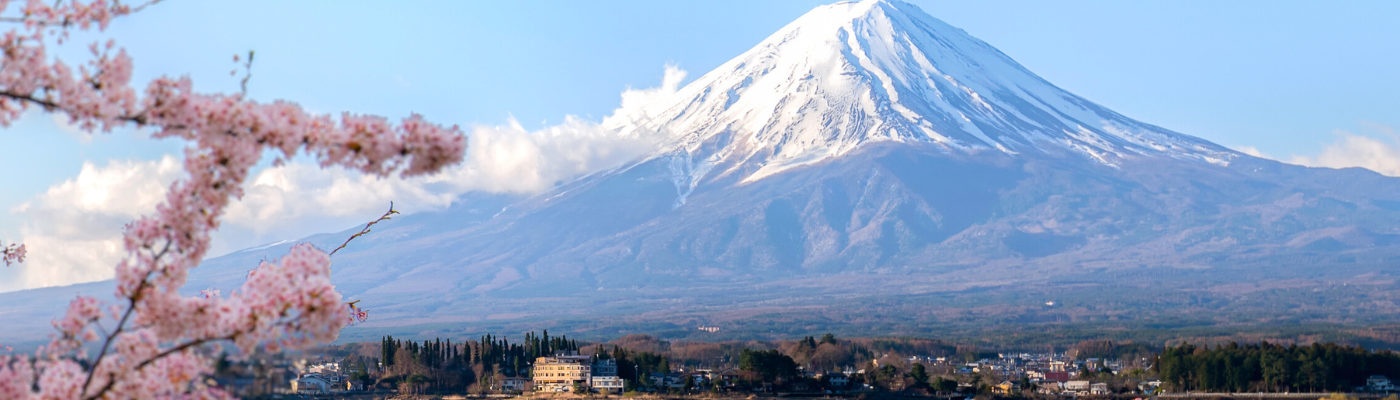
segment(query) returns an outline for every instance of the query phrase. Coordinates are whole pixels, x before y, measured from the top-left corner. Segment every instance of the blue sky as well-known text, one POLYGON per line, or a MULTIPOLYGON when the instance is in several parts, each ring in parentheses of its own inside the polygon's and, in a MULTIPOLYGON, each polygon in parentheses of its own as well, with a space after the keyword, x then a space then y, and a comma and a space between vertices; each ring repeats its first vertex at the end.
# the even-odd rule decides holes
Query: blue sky
MULTIPOLYGON (((617 110, 623 90, 661 86, 663 66, 672 63, 695 78, 744 51, 821 1, 550 1, 471 2, 267 1, 220 2, 171 0, 116 22, 102 37, 116 38, 135 58, 138 83, 160 75, 189 75, 203 91, 235 91, 238 81, 229 75, 232 54, 257 51, 249 94, 259 100, 289 99, 320 112, 354 111, 397 117, 414 111, 442 123, 494 127, 496 134, 533 131, 565 123, 568 115, 595 122, 617 110)), ((1349 159, 1344 151, 1329 157, 1327 151, 1376 147, 1384 157, 1396 142, 1391 128, 1400 125, 1400 44, 1400 2, 1343 2, 1079 1, 1067 2, 997 1, 957 2, 912 1, 928 13, 981 38, 1056 85, 1136 119, 1238 148, 1252 148, 1278 160, 1324 164, 1327 159, 1349 159)), ((152 173, 164 155, 178 156, 181 143, 149 141, 134 131, 92 137, 63 128, 47 115, 35 114, 0 133, 6 189, 0 192, 0 240, 20 240, 45 223, 93 219, 58 215, 62 198, 82 188, 84 163, 89 163, 89 182, 130 163, 130 174, 152 173), (54 203, 42 219, 33 211, 43 201, 54 203)), ((275 228, 256 230, 255 223, 232 224, 216 252, 340 228, 383 211, 358 205, 338 214, 291 213, 275 228)), ((82 59, 82 47, 71 46, 60 53, 72 61, 82 59)), ((420 194, 422 208, 442 206, 441 200, 420 194)), ((117 232, 119 218, 105 218, 101 229, 117 232)), ((8 272, 0 272, 0 292, 19 287, 5 282, 8 272)), ((105 210, 109 217, 141 212, 105 210)), ((1398 160, 1380 159, 1378 170, 1398 160)), ((91 36, 78 36, 77 45, 87 44, 91 36)))

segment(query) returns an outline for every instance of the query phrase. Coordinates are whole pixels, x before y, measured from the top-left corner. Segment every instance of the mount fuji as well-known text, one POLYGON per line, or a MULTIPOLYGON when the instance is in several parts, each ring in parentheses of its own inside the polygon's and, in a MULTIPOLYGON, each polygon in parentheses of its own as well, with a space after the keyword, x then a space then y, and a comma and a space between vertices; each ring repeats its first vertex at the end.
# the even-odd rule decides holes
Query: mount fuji
POLYGON ((747 183, 800 166, 844 155, 870 142, 927 143, 946 153, 974 153, 991 149, 1007 154, 1069 151, 1113 168, 1127 157, 1158 156, 1226 165, 1240 154, 1206 141, 1135 121, 1060 89, 1032 73, 991 46, 902 2, 849 2, 816 8, 751 49, 687 86, 670 101, 657 102, 643 109, 635 123, 616 125, 620 131, 660 132, 675 139, 670 155, 690 159, 683 162, 706 173, 718 165, 717 177, 741 173, 747 183))
MULTIPOLYGON (((580 178, 533 196, 469 192, 446 210, 400 217, 335 256, 337 287, 372 311, 372 321, 343 332, 350 341, 388 333, 457 336, 543 327, 602 337, 632 332, 666 332, 675 337, 819 333, 824 330, 921 335, 986 326, 1043 326, 1081 323, 1110 328, 1255 323, 1368 325, 1400 317, 1400 180, 1361 169, 1308 168, 1252 157, 1204 140, 1128 118, 1050 84, 991 46, 903 2, 878 0, 832 4, 812 10, 747 51, 680 89, 675 95, 607 122, 615 134, 662 137, 658 150, 624 165, 580 178), (700 325, 721 327, 721 333, 694 330, 700 325)), ((188 287, 235 287, 249 264, 287 252, 288 243, 243 251, 206 261, 188 287)), ((0 313, 19 304, 38 304, 39 291, 0 295, 0 313)), ((303 238, 324 248, 340 244, 347 232, 303 238)))

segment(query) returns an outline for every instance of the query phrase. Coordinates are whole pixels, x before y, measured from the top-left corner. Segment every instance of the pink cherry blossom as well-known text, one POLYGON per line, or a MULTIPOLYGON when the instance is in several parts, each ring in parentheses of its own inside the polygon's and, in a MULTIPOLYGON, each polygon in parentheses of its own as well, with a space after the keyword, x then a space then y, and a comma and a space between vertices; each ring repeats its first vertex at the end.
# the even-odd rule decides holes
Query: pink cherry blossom
POLYGON ((27 251, 25 246, 21 244, 12 244, 7 246, 0 243, 0 260, 7 266, 17 263, 22 263, 26 256, 27 251))
MULTIPOLYGON (((0 400, 73 399, 231 398, 228 393, 203 383, 211 362, 197 350, 208 344, 229 343, 243 356, 255 350, 298 349, 334 340, 345 325, 368 318, 368 312, 342 298, 331 282, 331 259, 327 253, 308 244, 298 244, 278 260, 262 263, 248 273, 246 283, 226 295, 207 289, 197 296, 180 295, 191 269, 198 267, 209 249, 210 239, 230 201, 242 195, 244 181, 265 150, 276 151, 278 164, 304 152, 324 166, 340 166, 379 176, 431 174, 462 160, 467 140, 459 128, 439 126, 413 114, 395 123, 384 117, 344 113, 337 117, 309 113, 293 102, 259 103, 239 94, 196 93, 189 78, 159 78, 139 90, 131 84, 133 60, 113 41, 89 46, 93 57, 75 68, 49 55, 47 46, 67 39, 69 30, 104 29, 114 19, 146 6, 131 7, 114 0, 45 2, 30 0, 17 9, 19 26, 0 35, 0 124, 6 127, 31 107, 62 115, 84 130, 105 132, 120 126, 147 127, 155 138, 179 138, 186 142, 184 166, 188 176, 173 183, 155 213, 127 224, 122 242, 127 256, 115 266, 116 301, 110 303, 91 297, 74 298, 64 316, 53 321, 56 332, 52 340, 32 356, 0 355, 0 400), (83 349, 97 349, 93 356, 83 349)), ((25 261, 25 246, 0 246, 5 265, 25 261)), ((0 0, 0 15, 14 15, 10 0, 0 0)))

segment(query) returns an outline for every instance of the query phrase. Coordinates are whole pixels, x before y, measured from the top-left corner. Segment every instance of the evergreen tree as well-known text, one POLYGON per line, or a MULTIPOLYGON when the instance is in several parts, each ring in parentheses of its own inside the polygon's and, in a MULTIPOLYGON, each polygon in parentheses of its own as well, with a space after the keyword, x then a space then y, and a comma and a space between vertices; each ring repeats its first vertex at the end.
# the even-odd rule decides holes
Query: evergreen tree
POLYGON ((925 385, 928 383, 929 377, 923 364, 915 362, 911 368, 910 376, 914 381, 914 387, 920 387, 925 385))

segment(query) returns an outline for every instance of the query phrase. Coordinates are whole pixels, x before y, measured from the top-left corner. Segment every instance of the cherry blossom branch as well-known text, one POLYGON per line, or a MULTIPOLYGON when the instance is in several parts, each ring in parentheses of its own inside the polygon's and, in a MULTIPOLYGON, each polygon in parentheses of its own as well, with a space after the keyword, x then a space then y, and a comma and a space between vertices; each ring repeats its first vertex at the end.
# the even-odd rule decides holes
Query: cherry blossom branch
POLYGON ((371 227, 377 223, 391 219, 391 216, 395 214, 400 214, 393 207, 392 201, 387 212, 377 219, 368 223, 360 232, 354 234, 338 247, 330 252, 329 255, 333 255, 341 249, 345 248, 352 240, 359 237, 371 233, 371 227))
MULTIPOLYGON (((76 69, 49 55, 46 48, 50 41, 63 42, 70 30, 105 29, 111 20, 159 1, 132 8, 112 0, 62 0, 51 5, 31 0, 20 8, 22 27, 0 34, 0 126, 8 126, 32 106, 63 116, 88 133, 124 126, 152 127, 154 138, 179 138, 189 143, 184 155, 185 176, 172 184, 155 213, 128 224, 122 241, 128 256, 115 267, 116 296, 126 308, 105 311, 118 322, 109 332, 100 325, 106 304, 92 297, 80 296, 71 302, 65 315, 52 322, 59 334, 32 357, 0 356, 0 399, 58 399, 226 397, 228 393, 196 384, 198 378, 211 372, 209 359, 189 349, 213 341, 231 341, 243 356, 256 349, 302 348, 335 340, 342 328, 366 315, 354 302, 346 303, 330 281, 330 255, 308 244, 295 245, 283 259, 263 263, 249 272, 245 283, 226 297, 213 292, 191 298, 179 294, 191 270, 200 265, 229 202, 242 195, 242 184, 265 151, 278 151, 277 164, 301 154, 312 156, 324 167, 339 166, 378 176, 432 174, 463 159, 467 140, 459 128, 435 125, 414 114, 394 124, 382 117, 344 113, 337 117, 308 113, 292 102, 259 103, 246 98, 246 79, 241 82, 242 94, 196 94, 189 78, 161 78, 150 82, 142 93, 131 85, 132 59, 112 42, 90 46, 94 58, 76 69), (101 339, 102 347, 94 361, 86 364, 82 348, 101 339)), ((24 261, 24 245, 1 246, 5 263, 24 261)), ((342 244, 336 251, 397 211, 391 210, 342 244)), ((0 14, 11 3, 0 0, 0 14)))
MULTIPOLYGON (((6 91, 0 91, 0 97, 17 100, 23 103, 31 103, 40 107, 45 111, 50 112, 70 112, 70 110, 63 109, 60 104, 50 100, 43 99, 36 97, 31 94, 18 94, 6 91)), ((135 115, 124 115, 112 116, 113 119, 134 124, 138 126, 145 126, 150 125, 147 118, 140 113, 135 115)))
MULTIPOLYGON (((235 340, 240 335, 246 332, 238 332, 229 335, 218 337, 194 339, 181 344, 174 346, 140 362, 133 369, 140 370, 164 358, 184 351, 194 347, 215 342, 235 340)), ((86 400, 92 400, 99 399, 111 389, 115 381, 113 379, 91 395, 83 398, 86 400)), ((284 320, 277 325, 285 325, 288 321, 284 320)))
MULTIPOLYGON (((193 347, 218 341, 233 340, 237 334, 223 337, 192 340, 165 350, 137 364, 134 369, 138 371, 164 358, 184 351, 193 347)), ((116 382, 115 378, 110 380, 91 395, 82 398, 85 400, 95 400, 100 398, 105 394, 110 391, 116 382)))
MULTIPOLYGON (((43 15, 35 15, 26 10, 22 10, 27 15, 23 17, 0 17, 0 23, 10 23, 31 24, 40 27, 47 27, 55 25, 66 28, 83 21, 66 15, 60 19, 43 18, 43 15)), ((120 1, 113 1, 110 11, 114 12, 113 17, 138 12, 152 5, 162 2, 164 0, 151 0, 134 7, 128 7, 121 5, 120 1)))

